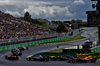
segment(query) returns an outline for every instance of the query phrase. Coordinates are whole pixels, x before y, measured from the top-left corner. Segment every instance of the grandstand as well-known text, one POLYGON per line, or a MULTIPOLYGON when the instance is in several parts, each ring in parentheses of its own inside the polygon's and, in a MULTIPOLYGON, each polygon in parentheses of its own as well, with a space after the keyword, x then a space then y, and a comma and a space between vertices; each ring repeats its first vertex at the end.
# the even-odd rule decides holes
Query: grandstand
MULTIPOLYGON (((40 40, 47 39, 59 37, 63 37, 66 35, 62 33, 60 34, 59 34, 53 30, 57 30, 56 29, 58 26, 58 24, 56 24, 47 20, 47 24, 49 25, 50 29, 47 29, 33 23, 29 22, 26 21, 19 18, 17 18, 9 14, 5 13, 4 13, 0 11, 0 45, 2 46, 7 44, 8 46, 8 43, 13 44, 15 43, 26 42, 40 40)), ((68 28, 65 28, 70 32, 72 32, 72 30, 68 28)))
MULTIPOLYGON (((13 17, 12 15, 6 14, 0 11, 0 39, 5 39, 16 38, 17 36, 17 38, 30 36, 43 35, 52 34, 54 34, 57 33, 49 29, 46 29, 42 27, 32 23, 26 21, 18 18, 13 17)), ((50 24, 50 22, 49 21, 48 23, 50 26, 54 24, 50 24)))

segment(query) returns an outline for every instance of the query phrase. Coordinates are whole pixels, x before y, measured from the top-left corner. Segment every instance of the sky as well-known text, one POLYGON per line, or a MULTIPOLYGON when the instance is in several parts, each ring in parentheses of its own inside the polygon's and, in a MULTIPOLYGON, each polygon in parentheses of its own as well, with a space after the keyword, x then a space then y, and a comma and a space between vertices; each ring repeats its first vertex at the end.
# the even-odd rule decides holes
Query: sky
MULTIPOLYGON (((92 5, 91 7, 92 3, 91 0, 0 0, 0 11, 4 12, 5 13, 9 13, 15 17, 23 17, 26 11, 28 11, 33 19, 35 18, 39 18, 51 20, 55 20, 68 21, 74 19, 83 19, 81 20, 86 21, 87 19, 86 11, 94 10, 96 9, 92 9, 92 5)), ((95 3, 97 2, 92 2, 95 3)))

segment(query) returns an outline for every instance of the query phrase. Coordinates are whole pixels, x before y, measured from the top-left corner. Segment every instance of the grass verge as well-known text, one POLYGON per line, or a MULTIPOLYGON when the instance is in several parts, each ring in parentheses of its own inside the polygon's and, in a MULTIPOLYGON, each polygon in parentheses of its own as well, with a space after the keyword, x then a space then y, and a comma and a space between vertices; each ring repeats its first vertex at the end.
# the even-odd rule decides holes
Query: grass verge
POLYGON ((71 38, 58 41, 48 42, 46 43, 51 43, 64 42, 74 41, 84 39, 86 38, 81 36, 82 33, 80 33, 75 36, 76 37, 71 38))
MULTIPOLYGON (((84 39, 85 37, 83 37, 81 36, 82 33, 78 34, 78 35, 76 35, 76 37, 73 38, 70 38, 70 39, 66 39, 59 41, 59 42, 68 42, 69 41, 81 40, 81 39, 84 39)), ((51 53, 61 53, 63 48, 60 49, 56 49, 57 50, 47 51, 51 53)), ((57 42, 58 42, 58 41, 57 42)), ((55 42, 54 42, 55 43, 55 42)))
MULTIPOLYGON (((63 48, 59 49, 54 50, 41 53, 39 53, 39 55, 48 56, 56 56, 69 55, 74 56, 72 55, 77 55, 79 57, 89 56, 90 57, 97 56, 95 57, 100 58, 100 51, 98 51, 94 53, 84 53, 86 52, 82 53, 81 52, 79 53, 71 52, 67 53, 63 53, 62 50, 63 48)), ((84 39, 86 38, 81 36, 82 33, 80 33, 73 38, 61 40, 60 41, 50 42, 50 43, 63 42, 75 41, 78 40, 84 39)))

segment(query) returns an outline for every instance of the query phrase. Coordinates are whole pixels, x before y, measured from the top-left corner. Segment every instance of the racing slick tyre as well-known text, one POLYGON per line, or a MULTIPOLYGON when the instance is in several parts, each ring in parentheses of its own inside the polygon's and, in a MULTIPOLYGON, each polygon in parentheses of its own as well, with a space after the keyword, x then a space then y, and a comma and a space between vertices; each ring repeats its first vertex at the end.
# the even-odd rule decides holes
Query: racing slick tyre
POLYGON ((56 61, 58 59, 56 58, 51 58, 52 61, 56 61))
POLYGON ((69 63, 75 63, 75 60, 68 60, 70 61, 66 61, 69 63))
POLYGON ((75 60, 72 60, 72 63, 75 63, 75 60))
POLYGON ((49 61, 49 56, 47 56, 45 60, 48 61, 49 61))
POLYGON ((93 63, 97 61, 95 59, 91 59, 92 64, 93 63))
POLYGON ((23 55, 21 54, 23 53, 19 53, 19 56, 23 55))
POLYGON ((5 59, 8 59, 8 56, 5 56, 5 59))
POLYGON ((8 60, 12 60, 12 58, 8 57, 8 60))
POLYGON ((16 57, 16 60, 19 60, 19 57, 16 57))
POLYGON ((46 57, 42 57, 44 58, 40 59, 40 61, 46 61, 46 57))
POLYGON ((22 48, 23 51, 26 49, 22 48))
POLYGON ((29 61, 29 58, 26 58, 27 61, 29 61))
POLYGON ((16 57, 12 57, 14 58, 11 58, 11 60, 16 60, 16 57))
POLYGON ((30 57, 25 59, 28 61, 31 61, 32 59, 30 57))
POLYGON ((32 59, 30 58, 26 58, 27 61, 30 61, 32 59))
POLYGON ((30 50, 28 49, 30 48, 26 47, 27 50, 30 50))

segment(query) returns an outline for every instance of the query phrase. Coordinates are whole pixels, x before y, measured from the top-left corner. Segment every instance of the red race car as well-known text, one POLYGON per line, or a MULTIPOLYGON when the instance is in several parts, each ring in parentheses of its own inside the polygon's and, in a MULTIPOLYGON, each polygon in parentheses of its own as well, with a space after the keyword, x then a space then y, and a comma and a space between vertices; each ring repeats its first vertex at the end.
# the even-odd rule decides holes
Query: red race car
POLYGON ((12 60, 18 60, 20 58, 18 56, 10 55, 7 56, 6 54, 5 59, 12 60))
POLYGON ((89 58, 91 57, 82 57, 80 58, 71 58, 68 60, 66 61, 69 62, 73 62, 71 63, 80 62, 96 62, 97 58, 95 57, 89 58))

